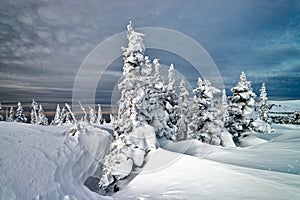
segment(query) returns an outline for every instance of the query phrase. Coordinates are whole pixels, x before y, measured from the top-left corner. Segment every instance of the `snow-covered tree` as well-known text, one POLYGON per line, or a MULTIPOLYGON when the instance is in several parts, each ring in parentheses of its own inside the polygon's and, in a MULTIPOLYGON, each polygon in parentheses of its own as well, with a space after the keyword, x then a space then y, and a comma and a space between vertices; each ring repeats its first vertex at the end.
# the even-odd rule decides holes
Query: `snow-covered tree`
POLYGON ((267 94, 265 84, 264 82, 260 90, 260 94, 259 99, 260 100, 258 104, 259 108, 258 115, 259 113, 259 118, 255 121, 252 124, 252 128, 256 131, 266 133, 270 133, 271 131, 271 123, 272 121, 268 114, 269 112, 269 107, 270 107, 267 103, 268 97, 267 99, 267 94))
POLYGON ((226 127, 233 136, 234 141, 239 145, 239 140, 240 136, 247 136, 246 132, 251 128, 251 124, 255 119, 254 111, 255 101, 254 99, 256 96, 251 87, 251 82, 246 80, 246 76, 243 71, 240 76, 240 80, 236 86, 230 89, 234 95, 230 97, 230 102, 228 110, 229 115, 225 125, 226 127))
POLYGON ((62 119, 60 106, 61 105, 57 104, 56 112, 53 120, 51 124, 52 125, 62 125, 62 119))
POLYGON ((24 113, 24 112, 21 102, 18 102, 17 107, 18 105, 17 111, 16 109, 17 114, 16 112, 16 116, 15 120, 18 122, 22 122, 26 123, 27 121, 27 119, 24 113))
POLYGON ((267 95, 265 83, 263 83, 260 90, 259 103, 259 118, 263 121, 267 123, 270 123, 270 119, 268 115, 269 111, 269 106, 267 104, 267 99, 268 101, 267 95))
POLYGON ((38 116, 38 123, 39 125, 43 125, 47 126, 48 124, 48 118, 45 116, 43 108, 41 104, 39 105, 38 116))
MULTIPOLYGON (((153 60, 154 68, 154 76, 153 81, 150 88, 148 92, 148 102, 146 103, 150 104, 146 106, 148 111, 150 115, 150 122, 149 124, 153 126, 155 130, 156 135, 160 138, 164 138, 171 139, 174 133, 174 132, 171 127, 167 124, 168 118, 168 114, 166 105, 166 88, 164 85, 164 81, 162 76, 161 75, 161 64, 159 63, 159 59, 155 59, 153 60)), ((169 110, 171 110, 171 106, 169 106, 169 110)), ((170 103, 167 104, 170 105, 170 103)))
POLYGON ((10 108, 8 120, 6 121, 13 122, 14 120, 14 114, 15 116, 14 112, 14 108, 11 106, 10 108))
MULTIPOLYGON (((151 89, 149 89, 151 78, 147 81, 146 77, 150 70, 150 66, 148 70, 144 70, 145 66, 144 61, 144 51, 145 49, 142 38, 143 34, 134 31, 131 21, 127 27, 128 48, 122 48, 124 58, 123 73, 123 79, 118 86, 121 93, 121 97, 119 103, 118 115, 114 121, 114 130, 116 138, 110 145, 110 153, 104 158, 103 163, 102 176, 99 183, 100 189, 105 193, 113 192, 118 190, 118 181, 128 176, 134 168, 143 164, 145 155, 151 148, 155 148, 156 144, 156 140, 154 128, 147 124, 152 121, 152 117, 149 113, 148 107, 150 99, 148 93, 150 93, 151 89)), ((149 63, 149 58, 147 62, 149 63)))
POLYGON ((3 118, 2 111, 3 111, 1 101, 0 103, 0 121, 4 121, 4 116, 3 118))
POLYGON ((90 124, 94 124, 96 121, 96 116, 97 118, 94 108, 90 107, 89 106, 90 111, 89 112, 89 122, 90 124))
POLYGON ((223 121, 224 125, 228 119, 229 114, 228 111, 228 103, 227 99, 228 99, 226 94, 226 90, 224 88, 222 91, 222 101, 221 106, 223 121))
POLYGON ((38 103, 33 99, 31 106, 31 124, 35 124, 38 123, 39 119, 38 120, 38 115, 37 113, 39 109, 38 103))
POLYGON ((98 110, 96 122, 99 124, 103 124, 105 121, 102 114, 102 109, 100 104, 98 104, 98 110))
POLYGON ((88 123, 88 116, 86 111, 84 107, 81 103, 80 101, 79 103, 80 107, 83 113, 83 115, 81 119, 82 122, 84 122, 88 123))
POLYGON ((174 135, 177 131, 177 125, 179 117, 178 106, 178 98, 176 93, 175 84, 175 80, 174 67, 172 63, 171 65, 168 72, 168 83, 165 96, 165 100, 164 104, 166 113, 166 120, 167 124, 170 128, 172 132, 171 131, 171 135, 174 135))
POLYGON ((189 105, 190 103, 189 97, 189 93, 185 85, 185 81, 182 79, 179 86, 180 93, 179 96, 179 105, 178 105, 180 116, 177 125, 178 126, 178 130, 176 134, 176 137, 177 141, 183 140, 187 139, 188 127, 189 122, 190 124, 191 118, 191 114, 189 105))
POLYGON ((136 127, 147 123, 149 116, 147 112, 144 108, 144 104, 146 95, 145 88, 144 77, 141 73, 141 68, 144 67, 144 51, 145 49, 142 38, 143 34, 134 31, 131 21, 127 27, 128 48, 122 48, 124 58, 123 73, 123 79, 118 86, 121 93, 121 97, 119 103, 118 115, 116 121, 115 120, 116 127, 114 127, 118 135, 123 134, 128 134, 136 127))
MULTIPOLYGON (((75 123, 73 116, 72 118, 72 113, 70 113, 69 109, 65 107, 64 106, 61 110, 60 114, 61 122, 62 125, 66 125, 75 123)), ((68 105, 68 106, 70 105, 66 104, 64 105, 68 105)))
POLYGON ((189 134, 191 138, 197 139, 205 143, 217 145, 221 145, 221 137, 220 135, 223 128, 222 125, 222 119, 221 121, 219 110, 214 107, 214 94, 220 93, 220 90, 212 86, 209 80, 202 81, 200 77, 197 84, 197 88, 192 91, 195 95, 193 98, 192 109, 193 115, 192 120, 189 125, 192 132, 189 134))

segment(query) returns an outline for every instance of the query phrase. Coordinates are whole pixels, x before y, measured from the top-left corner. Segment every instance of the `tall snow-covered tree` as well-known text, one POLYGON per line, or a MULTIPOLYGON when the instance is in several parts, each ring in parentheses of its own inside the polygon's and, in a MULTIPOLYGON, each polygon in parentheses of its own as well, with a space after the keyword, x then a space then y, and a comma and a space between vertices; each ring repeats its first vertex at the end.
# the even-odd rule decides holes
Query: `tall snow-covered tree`
POLYGON ((214 94, 220 93, 220 90, 212 86, 209 80, 203 80, 199 77, 197 84, 197 88, 194 89, 193 92, 195 95, 193 98, 192 109, 193 115, 191 123, 188 125, 191 130, 190 137, 202 141, 202 142, 217 145, 221 145, 221 136, 220 136, 222 129, 222 122, 219 116, 218 110, 214 106, 214 94))
POLYGON ((146 95, 145 88, 144 77, 141 73, 141 68, 144 67, 144 51, 145 49, 142 38, 143 34, 134 31, 131 21, 127 27, 128 48, 122 48, 124 58, 123 73, 123 79, 118 86, 121 93, 121 97, 119 103, 118 115, 115 124, 116 124, 115 131, 119 134, 128 134, 136 127, 147 123, 149 116, 144 108, 144 104, 146 95))
POLYGON ((179 86, 180 93, 179 96, 179 102, 178 106, 180 115, 179 118, 177 125, 178 126, 178 130, 176 134, 176 137, 177 141, 183 140, 187 139, 188 127, 188 125, 191 120, 191 114, 189 105, 190 103, 189 97, 189 93, 185 85, 185 81, 182 79, 179 86))
POLYGON ((164 104, 166 113, 166 118, 167 124, 170 128, 172 132, 170 133, 173 135, 177 132, 178 126, 177 128, 177 123, 179 118, 178 105, 178 98, 177 96, 175 86, 176 88, 175 82, 175 78, 174 67, 172 63, 168 71, 168 83, 165 96, 165 100, 164 104))
POLYGON ((251 82, 246 80, 246 76, 243 71, 240 76, 240 80, 236 86, 230 89, 234 95, 230 97, 230 102, 228 110, 229 114, 228 119, 226 123, 226 127, 233 136, 235 143, 239 144, 239 139, 242 135, 243 137, 247 136, 246 132, 251 128, 251 124, 255 119, 254 111, 255 101, 254 99, 256 96, 251 87, 251 82))
POLYGON ((2 111, 3 111, 1 101, 0 103, 0 121, 4 121, 4 116, 3 118, 2 111))
POLYGON ((58 126, 62 124, 62 119, 60 106, 61 105, 57 104, 56 112, 53 120, 51 124, 52 125, 58 125, 58 126))
POLYGON ((37 113, 39 109, 38 103, 33 99, 31 106, 31 124, 35 124, 38 123, 39 119, 38 120, 38 115, 37 113))
POLYGON ((16 112, 16 116, 15 120, 18 122, 22 122, 26 123, 27 121, 27 119, 24 112, 21 102, 18 102, 17 107, 18 105, 18 107, 16 111, 17 113, 16 112))
MULTIPOLYGON (((130 174, 134 167, 143 165, 144 157, 151 148, 155 148, 156 142, 155 132, 152 126, 147 124, 151 122, 152 117, 149 113, 149 111, 145 105, 149 101, 148 94, 151 90, 148 88, 150 83, 145 77, 150 70, 148 65, 148 70, 144 70, 145 66, 144 51, 145 49, 142 38, 143 34, 135 32, 131 21, 127 27, 128 48, 122 48, 124 58, 123 73, 123 79, 118 86, 121 93, 121 97, 119 103, 118 115, 114 121, 114 132, 116 137, 110 146, 110 153, 104 157, 103 164, 102 175, 99 183, 100 189, 104 193, 109 193, 118 190, 118 181, 125 178, 130 174)), ((147 60, 149 66, 149 59, 147 60)))
POLYGON ((11 106, 10 108, 8 120, 9 122, 13 122, 14 120, 14 114, 15 116, 14 112, 14 108, 11 106))
POLYGON ((48 124, 48 118, 45 116, 44 111, 44 110, 41 104, 39 105, 38 116, 38 123, 39 125, 43 125, 47 126, 48 124))

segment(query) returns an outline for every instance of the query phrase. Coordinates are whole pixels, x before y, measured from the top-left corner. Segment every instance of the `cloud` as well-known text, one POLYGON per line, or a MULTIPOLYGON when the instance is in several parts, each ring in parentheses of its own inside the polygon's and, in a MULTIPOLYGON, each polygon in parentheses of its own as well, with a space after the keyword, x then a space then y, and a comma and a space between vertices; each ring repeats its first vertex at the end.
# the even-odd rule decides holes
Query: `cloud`
MULTIPOLYGON (((167 1, 144 1, 135 0, 127 1, 69 0, 37 1, 33 0, 15 1, 7 1, 1 0, 0 16, 0 101, 11 101, 15 99, 25 98, 29 99, 35 96, 54 103, 70 99, 76 73, 84 59, 95 46, 107 38, 120 32, 124 31, 129 20, 134 20, 136 27, 154 26, 170 28, 185 33, 200 43, 214 59, 224 78, 227 88, 233 85, 242 70, 246 71, 256 84, 262 80, 267 79, 275 84, 278 77, 290 76, 299 79, 299 51, 300 47, 299 34, 299 1, 276 1, 271 3, 267 1, 247 1, 229 0, 225 2, 216 0, 209 1, 185 1, 181 0, 167 1)), ((122 62, 109 68, 102 80, 99 85, 99 101, 108 102, 109 90, 113 86, 120 75, 122 62)), ((190 71, 180 63, 174 63, 179 72, 185 71, 187 79, 195 79, 190 71)), ((283 83, 284 87, 289 87, 288 83, 283 83)), ((94 62, 101 64, 101 59, 94 62)), ((87 84, 89 80, 87 76, 86 80, 87 84)))

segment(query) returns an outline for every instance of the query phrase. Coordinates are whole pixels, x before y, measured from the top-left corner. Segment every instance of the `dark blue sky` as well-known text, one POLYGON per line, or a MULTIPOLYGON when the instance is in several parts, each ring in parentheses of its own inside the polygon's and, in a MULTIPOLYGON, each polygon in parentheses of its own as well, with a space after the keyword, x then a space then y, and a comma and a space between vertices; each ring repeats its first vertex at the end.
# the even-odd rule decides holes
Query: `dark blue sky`
MULTIPOLYGON (((227 89, 235 85, 242 70, 244 70, 256 93, 262 82, 266 82, 267 89, 270 99, 300 99, 300 1, 294 0, 221 0, 201 1, 167 0, 163 1, 155 0, 150 1, 140 0, 119 1, 89 0, 16 0, 12 1, 0 0, 0 102, 7 103, 21 101, 28 103, 34 98, 52 108, 51 104, 71 101, 74 79, 83 60, 96 45, 115 34, 125 31, 128 20, 133 20, 136 28, 145 27, 160 27, 172 29, 187 35, 195 40, 204 47, 216 64, 221 74, 227 89)), ((120 75, 122 61, 113 63, 108 72, 112 78, 98 88, 96 101, 105 104, 110 103, 110 93, 120 75)), ((167 65, 174 61, 175 67, 189 69, 185 62, 176 58, 172 61, 168 60, 171 56, 164 54, 160 56, 154 51, 149 51, 150 57, 157 56, 167 65)))

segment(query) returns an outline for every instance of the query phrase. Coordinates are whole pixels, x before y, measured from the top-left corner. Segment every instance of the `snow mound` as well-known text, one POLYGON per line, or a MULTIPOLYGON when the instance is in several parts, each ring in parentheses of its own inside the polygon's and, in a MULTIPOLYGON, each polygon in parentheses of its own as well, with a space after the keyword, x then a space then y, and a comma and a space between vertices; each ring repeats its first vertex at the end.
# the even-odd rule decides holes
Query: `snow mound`
POLYGON ((62 126, 58 127, 52 126, 42 126, 19 123, 12 123, 0 122, 0 148, 1 152, 0 157, 0 199, 47 199, 51 200, 60 199, 82 200, 97 199, 109 199, 111 198, 101 196, 89 190, 84 184, 85 181, 89 176, 97 174, 98 163, 96 161, 102 157, 108 146, 107 142, 110 141, 110 135, 105 131, 98 129, 93 129, 87 130, 87 134, 82 133, 77 137, 64 136, 68 133, 71 126, 62 126))

